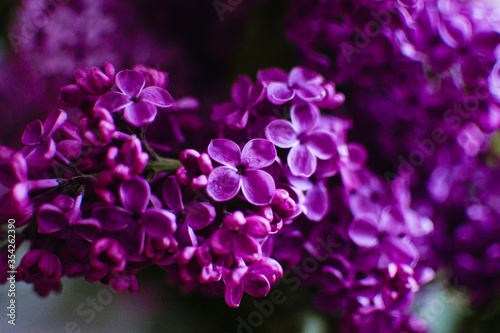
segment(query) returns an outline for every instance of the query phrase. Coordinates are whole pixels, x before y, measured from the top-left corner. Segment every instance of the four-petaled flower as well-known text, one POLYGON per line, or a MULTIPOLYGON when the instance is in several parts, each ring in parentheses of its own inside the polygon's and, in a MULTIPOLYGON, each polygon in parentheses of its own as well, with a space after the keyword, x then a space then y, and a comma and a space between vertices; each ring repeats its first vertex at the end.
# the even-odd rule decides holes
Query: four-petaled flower
POLYGON ((134 126, 139 127, 151 124, 155 119, 157 112, 157 107, 166 108, 171 106, 174 101, 170 94, 163 88, 152 86, 144 88, 146 81, 143 74, 137 71, 129 70, 123 70, 116 75, 116 84, 121 92, 112 91, 107 93, 98 100, 94 108, 98 108, 102 107, 112 113, 124 109, 123 116, 126 121, 134 126))
POLYGON ((127 255, 131 256, 140 255, 144 250, 146 234, 153 238, 160 239, 171 236, 177 229, 176 221, 176 217, 172 212, 155 207, 147 208, 151 197, 151 190, 148 182, 144 179, 140 177, 135 177, 128 181, 121 184, 119 188, 119 195, 124 208, 111 205, 106 205, 95 208, 91 215, 101 221, 104 230, 113 232, 120 231, 119 237, 120 243, 124 245, 127 255))
POLYGON ((48 116, 43 124, 40 120, 36 120, 28 124, 22 136, 22 143, 26 145, 21 151, 28 161, 31 160, 51 160, 56 154, 56 144, 52 137, 52 136, 64 123, 67 119, 67 113, 61 110, 53 112, 48 116))
POLYGON ((253 107, 262 101, 265 97, 263 84, 259 81, 253 84, 248 76, 240 76, 233 86, 231 93, 232 101, 214 106, 213 110, 212 119, 216 121, 224 120, 227 125, 239 129, 244 128, 247 124, 250 113, 253 107))
POLYGON ((318 109, 315 105, 302 103, 293 105, 291 109, 291 122, 286 120, 279 119, 272 122, 266 127, 265 132, 267 138, 278 147, 283 148, 291 148, 288 154, 287 162, 291 172, 297 176, 310 177, 315 171, 317 167, 317 159, 326 160, 334 156, 337 152, 335 137, 327 131, 317 127, 320 118, 320 114, 318 109))
POLYGON ((302 67, 296 67, 291 70, 289 75, 281 69, 273 68, 260 71, 257 76, 260 81, 264 82, 267 86, 267 97, 270 102, 276 105, 281 105, 293 99, 296 95, 301 99, 307 102, 318 102, 324 99, 326 95, 326 91, 322 86, 324 79, 322 76, 316 73, 302 67))
POLYGON ((241 151, 237 144, 232 141, 225 139, 212 140, 208 148, 208 152, 211 158, 224 165, 215 168, 209 176, 207 187, 207 193, 216 201, 220 202, 229 200, 235 197, 241 188, 244 196, 248 202, 257 206, 269 204, 271 201, 275 191, 275 182, 270 174, 259 169, 264 168, 272 164, 276 158, 277 153, 274 146, 270 141, 263 139, 254 139, 249 141, 241 151))

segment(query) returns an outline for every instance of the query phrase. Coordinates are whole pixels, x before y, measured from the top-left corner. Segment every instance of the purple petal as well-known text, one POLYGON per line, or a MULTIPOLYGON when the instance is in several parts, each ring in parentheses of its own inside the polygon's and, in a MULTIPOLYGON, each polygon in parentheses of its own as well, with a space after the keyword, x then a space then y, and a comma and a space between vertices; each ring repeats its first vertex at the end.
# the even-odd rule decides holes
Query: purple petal
POLYGON ((211 197, 218 202, 227 201, 235 197, 239 191, 241 186, 240 176, 235 169, 226 166, 222 166, 214 169, 210 174, 208 179, 207 190, 207 194, 211 197))
POLYGON ((273 121, 267 126, 265 130, 266 138, 278 147, 283 148, 289 148, 293 146, 299 142, 297 138, 297 134, 291 123, 285 120, 278 119, 273 121))
POLYGON ((138 98, 143 101, 148 102, 156 106, 163 108, 170 107, 174 102, 174 100, 170 94, 164 89, 157 87, 153 86, 145 89, 139 94, 138 98))
POLYGON ((81 152, 82 142, 77 140, 63 140, 57 144, 57 151, 61 153, 66 158, 71 161, 75 159, 81 155, 81 152))
POLYGON ((276 158, 277 153, 275 147, 273 143, 267 140, 263 139, 252 139, 245 145, 242 151, 241 157, 242 163, 251 169, 257 169, 264 168, 272 164, 276 158))
POLYGON ((263 275, 254 273, 248 273, 244 276, 243 281, 243 287, 245 292, 252 296, 257 297, 262 297, 266 296, 269 292, 271 287, 269 282, 267 278, 263 275))
POLYGON ((236 168, 240 165, 241 161, 241 151, 237 144, 232 141, 225 139, 216 139, 211 141, 207 149, 208 153, 212 159, 221 164, 227 165, 236 168))
POLYGON ((186 212, 185 222, 194 230, 199 230, 204 228, 209 225, 215 220, 216 214, 215 208, 211 204, 204 202, 191 202, 186 205, 185 214, 186 212))
POLYGON ((241 284, 238 284, 230 283, 226 285, 225 292, 225 300, 227 304, 231 307, 238 307, 240 304, 243 294, 243 288, 241 284))
POLYGON ((347 163, 348 168, 351 170, 359 170, 363 168, 366 162, 368 155, 367 157, 367 152, 365 148, 361 145, 356 143, 352 143, 348 144, 348 149, 349 159, 347 163))
POLYGON ((215 231, 211 239, 211 244, 213 249, 215 253, 220 254, 226 254, 232 251, 233 246, 233 242, 235 233, 232 231, 222 228, 215 231))
POLYGON ((262 253, 260 245, 258 241, 254 238, 247 235, 239 235, 239 234, 235 236, 233 244, 235 254, 239 255, 244 261, 249 263, 258 260, 262 257, 262 253))
POLYGON ((306 209, 305 214, 308 219, 314 221, 321 221, 325 217, 328 212, 329 208, 329 197, 327 189, 323 182, 319 182, 309 190, 306 194, 306 200, 305 205, 306 209))
POLYGON ((350 224, 348 232, 349 236, 353 241, 356 245, 367 248, 370 248, 378 244, 378 235, 377 222, 372 218, 368 216, 357 218, 350 224))
POLYGON ((125 229, 120 232, 119 236, 120 242, 125 250, 128 256, 138 255, 142 253, 144 249, 145 241, 145 232, 144 227, 136 223, 132 223, 125 229))
POLYGON ((314 104, 304 103, 299 104, 294 104, 291 108, 291 120, 294 128, 297 133, 308 133, 313 130, 316 126, 319 120, 320 114, 319 110, 314 104))
POLYGON ((401 209, 397 206, 393 205, 394 206, 388 206, 383 209, 380 219, 378 228, 382 231, 384 231, 392 235, 396 235, 397 236, 401 234, 406 231, 406 224, 405 217, 401 209))
POLYGON ((262 70, 258 72, 257 76, 258 80, 266 83, 273 82, 287 82, 288 80, 288 74, 284 71, 278 68, 271 68, 263 70, 262 70))
POLYGON ((287 158, 287 162, 291 172, 297 176, 309 177, 315 172, 317 165, 317 160, 315 156, 310 151, 307 146, 300 144, 293 146, 290 151, 287 158))
POLYGON ((247 105, 249 96, 250 90, 252 86, 252 82, 248 76, 239 76, 233 86, 231 92, 231 96, 236 105, 243 107, 247 105))
POLYGON ((419 253, 415 246, 408 238, 390 237, 386 237, 382 243, 380 244, 382 252, 389 257, 392 262, 406 264, 412 266, 416 263, 419 257, 419 253))
POLYGON ((160 239, 171 235, 175 232, 176 228, 176 216, 172 213, 162 209, 155 208, 151 208, 141 215, 141 220, 145 228, 145 232, 150 236, 154 238, 160 239))
POLYGON ((116 75, 116 84, 119 89, 126 95, 130 98, 134 98, 140 93, 143 88, 145 84, 145 79, 143 75, 139 72, 131 70, 123 70, 116 75))
POLYGON ((241 129, 245 128, 248 122, 249 114, 249 110, 247 109, 239 109, 235 112, 231 114, 226 117, 225 121, 228 126, 232 126, 236 128, 237 129, 241 129))
POLYGON ((72 227, 74 232, 83 238, 90 242, 94 242, 98 239, 102 231, 101 223, 96 219, 91 218, 87 219, 81 219, 76 222, 72 227))
POLYGON ((301 86, 301 87, 295 90, 296 94, 302 99, 307 102, 318 102, 322 100, 326 96, 326 92, 325 89, 318 85, 309 84, 307 85, 301 86))
POLYGON ((258 206, 266 205, 270 203, 273 197, 275 190, 275 185, 274 180, 271 175, 264 171, 260 170, 248 170, 242 177, 242 190, 243 194, 248 201, 252 204, 258 206))
MULTIPOLYGON (((44 140, 40 145, 33 149, 32 150, 23 148, 23 153, 28 153, 25 155, 26 159, 37 160, 47 160, 51 159, 55 155, 57 148, 54 140, 52 139, 47 139, 49 140, 44 140)), ((24 147, 27 148, 34 148, 32 147, 24 147)))
POLYGON ((135 178, 121 184, 119 188, 119 194, 124 208, 134 213, 141 213, 145 211, 148 205, 150 199, 151 193, 150 187, 147 181, 140 177, 135 177, 135 178))
POLYGON ((68 219, 60 209, 55 206, 51 204, 43 204, 40 208, 36 216, 38 227, 38 233, 54 233, 58 231, 64 230, 68 227, 70 223, 68 219))
POLYGON ((305 143, 308 148, 314 155, 320 159, 325 160, 330 158, 334 156, 337 152, 337 148, 334 136, 332 134, 325 131, 314 131, 308 135, 305 143))
POLYGON ((122 230, 126 228, 130 224, 134 222, 130 214, 124 209, 120 207, 114 206, 100 206, 102 207, 95 208, 92 213, 92 216, 100 221, 102 225, 104 230, 114 232, 122 230))
POLYGON ((301 86, 305 84, 312 84, 319 85, 323 83, 324 79, 322 76, 308 69, 299 66, 293 68, 290 72, 289 76, 288 81, 291 86, 301 86))
POLYGON ((39 144, 42 140, 43 130, 43 126, 41 121, 39 120, 35 120, 27 125, 25 130, 22 136, 22 143, 26 145, 34 145, 39 144))
POLYGON ((148 102, 144 101, 140 101, 129 105, 125 108, 123 115, 125 120, 129 123, 136 127, 140 127, 151 124, 154 120, 157 114, 157 110, 155 106, 148 102))
POLYGON ((130 98, 126 95, 119 92, 109 92, 99 98, 94 107, 95 111, 102 108, 111 113, 118 111, 133 103, 130 98))
POLYGON ((238 111, 240 109, 239 108, 235 103, 231 102, 226 102, 228 103, 224 103, 213 106, 213 112, 211 116, 211 119, 215 121, 219 121, 226 120, 227 117, 232 114, 238 111))
POLYGON ((286 83, 273 82, 268 85, 267 90, 267 96, 270 102, 276 105, 281 105, 291 100, 295 95, 294 90, 289 87, 286 83))
POLYGON ((270 224, 268 220, 261 216, 257 215, 252 215, 254 216, 250 216, 246 217, 246 225, 245 223, 246 232, 255 237, 261 238, 267 236, 271 230, 270 224))
POLYGON ((45 139, 52 136, 54 133, 56 131, 66 122, 67 118, 67 113, 62 110, 59 110, 52 112, 46 119, 44 123, 43 130, 43 138, 45 139))
POLYGON ((164 182, 162 188, 162 192, 164 200, 167 205, 170 209, 176 213, 180 213, 184 210, 184 206, 183 206, 181 189, 180 188, 177 177, 173 176, 169 176, 164 182))

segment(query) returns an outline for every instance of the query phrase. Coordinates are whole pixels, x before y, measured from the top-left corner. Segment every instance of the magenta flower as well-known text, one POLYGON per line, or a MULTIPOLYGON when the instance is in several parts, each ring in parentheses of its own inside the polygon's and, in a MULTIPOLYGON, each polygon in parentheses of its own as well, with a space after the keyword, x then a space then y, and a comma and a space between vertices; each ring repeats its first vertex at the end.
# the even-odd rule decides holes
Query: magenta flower
POLYGON ((356 218, 351 224, 348 231, 349 236, 356 245, 362 248, 368 249, 372 252, 368 256, 373 258, 378 261, 378 265, 384 266, 391 262, 405 264, 412 266, 418 261, 419 253, 415 246, 408 237, 405 237, 408 230, 405 224, 404 217, 399 209, 391 206, 386 206, 380 214, 380 218, 378 221, 375 215, 365 214, 356 218))
POLYGON ((258 239, 267 236, 271 230, 270 222, 265 218, 259 215, 247 216, 246 218, 242 212, 237 211, 230 215, 226 215, 223 220, 223 224, 222 228, 216 230, 212 236, 211 244, 214 252, 221 255, 225 254, 232 253, 241 258, 246 262, 253 262, 262 258, 262 250, 258 239))
POLYGON ((66 239, 70 242, 80 239, 91 242, 96 240, 99 236, 102 230, 100 222, 93 218, 85 219, 81 218, 80 206, 83 198, 83 193, 75 199, 62 194, 56 198, 55 203, 59 201, 67 201, 72 207, 66 212, 57 205, 53 203, 42 204, 38 210, 36 215, 36 219, 38 226, 38 232, 44 234, 50 234, 57 238, 66 239))
POLYGON ((183 166, 176 170, 176 174, 180 183, 183 185, 188 186, 194 191, 198 190, 206 186, 208 182, 208 176, 213 170, 212 161, 207 153, 200 153, 193 149, 186 149, 181 152, 179 156, 179 161, 183 166))
POLYGON ((109 62, 104 65, 104 72, 98 68, 94 67, 90 69, 82 68, 78 69, 75 73, 75 77, 76 83, 80 90, 86 94, 91 95, 102 95, 106 93, 113 86, 115 77, 115 69, 113 65, 109 62))
POLYGON ((217 139, 211 141, 208 147, 208 152, 211 158, 224 165, 215 168, 209 176, 207 188, 207 192, 216 202, 227 201, 235 197, 241 188, 244 196, 251 203, 258 206, 269 204, 271 201, 275 191, 275 182, 270 174, 260 169, 268 166, 272 164, 276 158, 277 153, 274 146, 270 141, 263 139, 254 139, 249 141, 241 151, 237 144, 232 141, 225 139, 217 139))
POLYGON ((322 86, 324 79, 322 76, 316 73, 302 67, 296 67, 291 70, 289 75, 281 69, 273 68, 260 71, 257 76, 260 81, 264 82, 267 86, 267 97, 270 102, 276 105, 281 105, 293 99, 296 95, 301 99, 307 102, 320 102, 326 95, 326 91, 322 86))
POLYGON ((216 121, 224 120, 227 125, 239 129, 244 128, 247 124, 250 113, 254 106, 261 102, 265 97, 263 84, 259 81, 253 84, 248 76, 240 76, 234 84, 231 92, 232 102, 225 103, 214 106, 213 110, 212 119, 216 121))
POLYGON ((237 267, 231 271, 224 272, 223 278, 226 285, 225 294, 225 298, 228 305, 232 307, 238 307, 241 301, 244 292, 255 297, 262 297, 267 295, 272 285, 283 276, 283 271, 281 265, 275 260, 271 258, 263 258, 260 260, 255 262, 248 266, 237 267))
POLYGON ((126 259, 125 250, 117 240, 109 238, 101 238, 92 245, 90 262, 91 266, 85 273, 85 279, 90 282, 94 282, 103 278, 111 272, 115 273, 124 271, 126 264, 126 259))
POLYGON ((156 207, 148 208, 151 197, 151 190, 147 181, 140 177, 135 177, 129 181, 122 183, 119 187, 119 195, 124 208, 111 205, 105 205, 95 208, 92 215, 100 221, 104 230, 113 232, 120 231, 119 237, 128 255, 140 255, 144 249, 146 235, 159 239, 170 236, 175 232, 177 228, 175 215, 171 212, 156 207))
POLYGON ((140 140, 136 137, 130 137, 122 146, 120 150, 118 147, 113 146, 108 149, 106 156, 106 162, 115 178, 124 181, 131 180, 134 176, 139 175, 143 172, 149 159, 149 155, 145 152, 142 151, 142 145, 140 140))
POLYGON ((124 109, 123 115, 125 120, 134 126, 139 127, 151 124, 155 119, 157 112, 157 107, 166 108, 172 105, 174 101, 170 94, 166 90, 159 87, 152 86, 145 88, 146 81, 143 74, 137 71, 129 70, 123 70, 116 75, 116 84, 121 92, 108 92, 97 101, 95 108, 103 107, 112 113, 124 109))
POLYGON ((216 214, 215 208, 209 202, 200 202, 196 201, 188 202, 185 206, 182 199, 182 195, 178 180, 176 176, 170 176, 164 183, 162 189, 163 197, 168 207, 176 214, 182 214, 184 219, 188 226, 194 230, 199 230, 204 228, 211 224, 215 220, 216 214))
POLYGON ((28 124, 22 136, 22 143, 28 147, 23 148, 22 151, 27 160, 49 160, 56 155, 56 144, 52 137, 52 136, 64 123, 67 119, 67 113, 61 110, 53 112, 48 116, 43 124, 40 120, 36 120, 28 124))
POLYGON ((292 106, 291 111, 291 122, 281 119, 275 120, 268 125, 265 130, 266 137, 279 148, 291 148, 287 158, 287 162, 291 172, 297 176, 309 177, 314 173, 317 167, 317 159, 325 160, 334 156, 337 152, 336 144, 334 136, 330 133, 322 129, 316 128, 320 118, 320 114, 318 108, 312 104, 297 104, 292 106))

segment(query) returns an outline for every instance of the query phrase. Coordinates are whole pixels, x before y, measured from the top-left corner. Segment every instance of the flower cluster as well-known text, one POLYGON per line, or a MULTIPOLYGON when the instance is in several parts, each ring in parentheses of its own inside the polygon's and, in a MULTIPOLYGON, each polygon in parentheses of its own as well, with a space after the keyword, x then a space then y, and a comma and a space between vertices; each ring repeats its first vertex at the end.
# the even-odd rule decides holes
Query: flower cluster
POLYGON ((16 152, 6 147, 1 148, 0 181, 10 190, 0 199, 3 215, 18 218, 18 230, 31 247, 21 261, 17 278, 32 284, 41 296, 59 289, 61 276, 84 276, 88 282, 100 281, 120 291, 138 289, 137 272, 152 265, 162 268, 184 287, 197 287, 223 293, 229 306, 238 307, 244 293, 254 296, 265 296, 284 274, 282 266, 291 270, 309 257, 321 263, 306 281, 321 289, 317 297, 319 308, 344 311, 344 324, 359 328, 372 327, 383 316, 397 317, 397 326, 410 325, 408 309, 413 294, 433 277, 433 271, 421 258, 420 246, 427 244, 433 223, 410 209, 408 188, 402 180, 395 180, 390 188, 366 169, 367 153, 362 145, 346 141, 352 122, 334 115, 334 110, 344 103, 344 95, 337 92, 333 83, 305 67, 295 67, 289 72, 274 68, 258 71, 256 83, 244 76, 238 78, 231 91, 232 102, 214 105, 212 116, 220 135, 214 139, 210 131, 202 133, 206 148, 202 151, 176 148, 184 137, 173 140, 168 136, 153 139, 171 150, 154 151, 147 129, 160 119, 160 115, 182 113, 182 99, 174 100, 166 89, 166 74, 143 66, 117 72, 108 62, 103 69, 79 69, 75 74, 76 83, 63 88, 60 93, 67 109, 52 112, 43 123, 38 120, 28 124, 22 138, 25 147, 16 152), (360 322, 362 314, 373 316, 373 322, 360 322))
POLYGON ((317 2, 296 0, 290 4, 287 34, 301 52, 304 62, 327 73, 327 78, 334 80, 346 95, 346 110, 355 122, 365 125, 353 128, 351 135, 379 158, 370 160, 372 168, 389 180, 401 175, 410 179, 414 208, 434 221, 436 231, 433 238, 436 266, 441 265, 451 269, 450 280, 470 289, 476 303, 484 303, 494 298, 500 275, 494 264, 500 239, 497 231, 500 225, 498 210, 498 187, 486 185, 483 176, 493 182, 499 176, 498 159, 493 152, 492 142, 497 137, 500 127, 499 96, 498 92, 499 68, 498 46, 500 42, 499 24, 496 14, 499 10, 493 2, 483 1, 428 0, 402 1, 327 1, 317 2))

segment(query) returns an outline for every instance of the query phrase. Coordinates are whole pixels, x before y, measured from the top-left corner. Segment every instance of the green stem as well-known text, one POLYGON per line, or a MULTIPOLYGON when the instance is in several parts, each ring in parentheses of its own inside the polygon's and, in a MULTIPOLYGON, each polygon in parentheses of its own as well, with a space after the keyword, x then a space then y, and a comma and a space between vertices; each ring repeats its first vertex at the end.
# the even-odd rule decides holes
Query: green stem
POLYGON ((151 169, 157 174, 162 172, 173 171, 177 170, 178 168, 182 166, 182 165, 178 160, 174 159, 165 158, 161 157, 157 157, 157 159, 155 160, 150 160, 147 165, 148 166, 146 167, 151 169))

